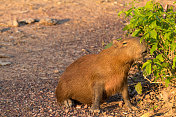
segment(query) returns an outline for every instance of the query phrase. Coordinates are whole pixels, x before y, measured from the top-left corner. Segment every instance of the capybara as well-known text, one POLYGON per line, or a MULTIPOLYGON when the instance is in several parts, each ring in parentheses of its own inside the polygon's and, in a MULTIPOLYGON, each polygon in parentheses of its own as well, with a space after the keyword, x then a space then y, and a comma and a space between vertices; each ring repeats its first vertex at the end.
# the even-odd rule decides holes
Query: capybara
POLYGON ((115 40, 113 40, 113 44, 110 48, 106 49, 105 49, 98 54, 92 54, 81 57, 74 62, 66 68, 65 72, 62 74, 59 80, 58 85, 56 89, 56 97, 58 102, 66 104, 67 106, 71 106, 73 100, 86 104, 92 104, 91 110, 95 111, 99 110, 100 106, 101 103, 105 101, 109 97, 117 93, 121 93, 123 97, 124 101, 127 106, 131 108, 131 104, 129 100, 128 91, 127 78, 128 72, 131 66, 134 61, 140 58, 143 58, 144 54, 146 51, 146 45, 144 42, 140 43, 140 39, 138 38, 131 38, 127 39, 123 39, 119 41, 115 40))

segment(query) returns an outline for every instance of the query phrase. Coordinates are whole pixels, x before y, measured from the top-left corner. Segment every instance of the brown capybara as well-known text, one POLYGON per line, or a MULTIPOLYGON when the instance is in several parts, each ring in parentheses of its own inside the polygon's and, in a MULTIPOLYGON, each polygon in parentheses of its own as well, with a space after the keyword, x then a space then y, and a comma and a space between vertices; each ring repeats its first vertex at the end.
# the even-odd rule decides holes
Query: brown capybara
POLYGON ((144 42, 140 43, 140 39, 136 38, 131 38, 129 39, 124 39, 119 41, 115 40, 113 40, 113 45, 109 48, 102 51, 98 54, 92 54, 81 57, 74 62, 70 65, 67 68, 60 78, 56 90, 56 97, 58 102, 66 104, 67 106, 71 106, 73 100, 74 101, 75 100, 81 103, 88 104, 92 104, 92 107, 91 107, 93 111, 98 111, 101 103, 107 99, 109 97, 117 93, 122 93, 123 98, 126 105, 131 108, 131 104, 129 100, 128 94, 128 90, 127 79, 128 72, 133 62, 138 59, 143 57, 143 56, 146 51, 146 46, 144 42))

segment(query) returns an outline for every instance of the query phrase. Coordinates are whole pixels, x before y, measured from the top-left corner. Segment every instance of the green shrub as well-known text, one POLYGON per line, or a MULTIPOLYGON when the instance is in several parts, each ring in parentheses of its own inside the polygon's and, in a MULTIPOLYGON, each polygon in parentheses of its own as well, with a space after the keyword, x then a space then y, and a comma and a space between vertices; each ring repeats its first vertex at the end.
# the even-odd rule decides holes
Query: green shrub
POLYGON ((176 13, 171 6, 167 8, 167 11, 165 12, 163 7, 160 3, 156 3, 152 0, 148 1, 144 7, 139 7, 137 8, 133 6, 128 10, 119 12, 119 16, 123 12, 127 18, 130 18, 130 22, 129 24, 125 26, 124 30, 127 30, 127 34, 131 34, 132 36, 137 37, 141 36, 141 41, 144 40, 147 42, 151 59, 147 60, 143 65, 142 68, 144 71, 144 75, 147 76, 151 75, 151 77, 155 79, 155 81, 159 79, 165 82, 167 86, 171 79, 176 78, 176 73, 175 75, 176 69, 176 13))

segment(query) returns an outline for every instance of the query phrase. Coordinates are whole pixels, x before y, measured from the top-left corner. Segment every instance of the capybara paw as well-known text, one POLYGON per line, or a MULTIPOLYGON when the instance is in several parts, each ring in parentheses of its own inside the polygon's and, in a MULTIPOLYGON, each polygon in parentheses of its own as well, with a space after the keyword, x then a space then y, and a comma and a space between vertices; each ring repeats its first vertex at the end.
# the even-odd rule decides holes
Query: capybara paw
POLYGON ((91 112, 94 113, 100 113, 100 109, 99 108, 91 107, 91 112))
POLYGON ((100 109, 91 109, 91 112, 94 113, 100 113, 100 109))
POLYGON ((131 106, 132 111, 133 110, 137 110, 138 108, 134 106, 131 106))
POLYGON ((74 102, 70 99, 66 99, 68 100, 64 100, 64 104, 66 107, 70 107, 74 106, 74 102))

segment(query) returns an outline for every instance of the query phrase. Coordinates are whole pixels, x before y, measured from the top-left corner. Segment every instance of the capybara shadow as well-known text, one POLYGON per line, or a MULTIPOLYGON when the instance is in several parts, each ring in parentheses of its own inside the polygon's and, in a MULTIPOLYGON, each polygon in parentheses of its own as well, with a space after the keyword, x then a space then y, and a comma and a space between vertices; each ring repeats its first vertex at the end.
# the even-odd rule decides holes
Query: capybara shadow
POLYGON ((88 104, 92 104, 92 105, 91 109, 94 111, 99 110, 100 106, 101 102, 102 103, 111 96, 117 93, 121 93, 124 100, 126 107, 127 105, 130 109, 132 107, 130 102, 129 100, 128 91, 127 78, 128 72, 130 68, 134 61, 144 57, 146 50, 146 45, 144 42, 140 43, 140 39, 138 38, 131 38, 127 39, 123 39, 119 41, 115 40, 113 40, 113 45, 109 48, 105 49, 98 54, 91 54, 83 56, 78 59, 66 68, 65 72, 62 74, 58 82, 58 84, 56 90, 56 97, 58 102, 64 104, 68 106, 72 106, 73 99, 74 100, 78 101, 81 103, 88 104))

